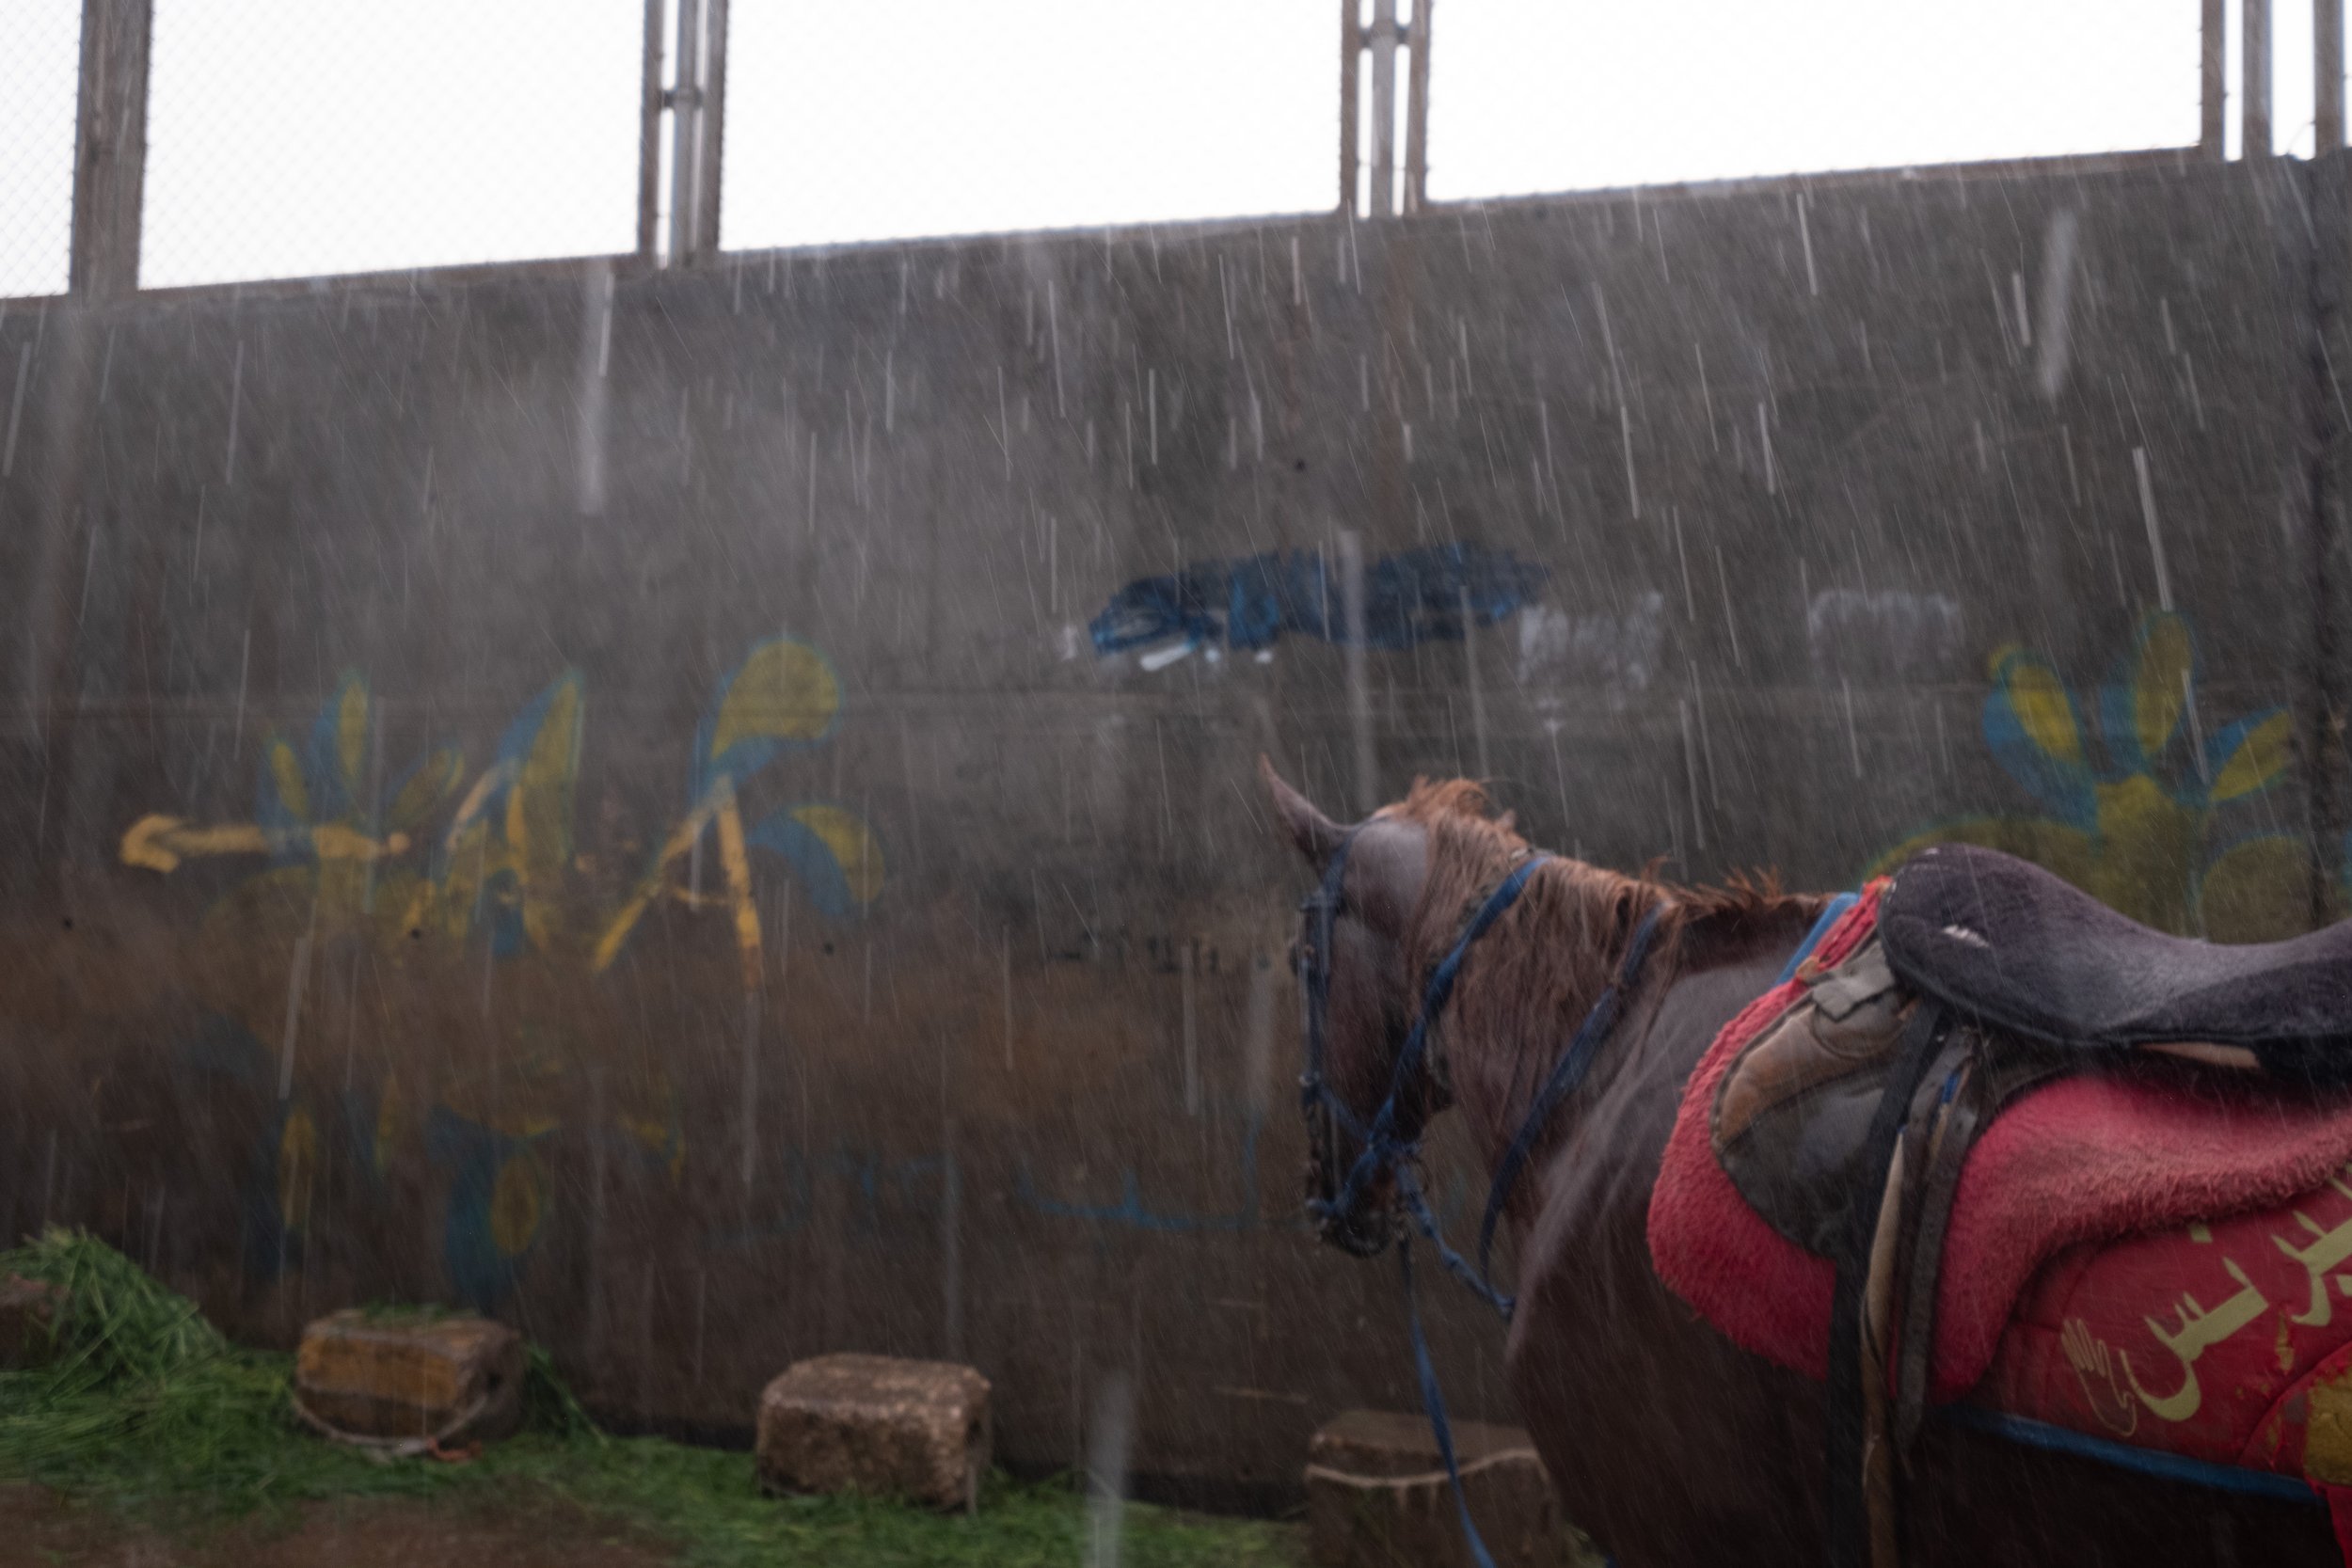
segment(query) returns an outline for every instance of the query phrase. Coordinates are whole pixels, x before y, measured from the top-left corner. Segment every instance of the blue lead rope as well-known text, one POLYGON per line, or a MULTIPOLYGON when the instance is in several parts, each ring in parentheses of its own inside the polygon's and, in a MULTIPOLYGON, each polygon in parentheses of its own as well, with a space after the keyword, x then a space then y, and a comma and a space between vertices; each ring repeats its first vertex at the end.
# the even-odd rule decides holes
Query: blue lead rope
POLYGON ((1418 1181, 1406 1167, 1400 1166, 1393 1172, 1397 1192, 1414 1224, 1434 1247, 1443 1267, 1468 1289, 1493 1308, 1508 1323, 1515 1307, 1514 1298, 1500 1291, 1487 1278, 1482 1266, 1475 1266, 1448 1244, 1444 1239, 1440 1226, 1418 1181))
POLYGON ((1422 1402, 1442 1460, 1468 1547, 1474 1568, 1497 1568, 1476 1527, 1467 1505, 1445 1406, 1428 1350, 1413 1283, 1409 1238, 1400 1238, 1398 1247, 1411 1342, 1422 1402))
MULTIPOLYGON (((1519 897, 1535 871, 1549 856, 1537 852, 1514 868, 1487 896, 1427 983, 1421 1008, 1392 1071, 1390 1091, 1367 1129, 1324 1081, 1323 1015, 1319 995, 1310 999, 1308 1070, 1301 1082, 1302 1110, 1327 1110, 1365 1145, 1335 1196, 1311 1206, 1327 1218, 1344 1218, 1382 1171, 1390 1173, 1414 1224, 1432 1243, 1443 1266, 1509 1322, 1517 1302, 1492 1286, 1488 1267, 1493 1234, 1509 1196, 1554 1110, 1581 1085, 1599 1048, 1620 1021, 1625 1000, 1653 947, 1663 905, 1652 905, 1638 923, 1617 971, 1539 1090, 1496 1172, 1483 1217, 1475 1266, 1452 1248, 1409 1166, 1419 1142, 1398 1137, 1399 1106, 1426 1057, 1428 1032, 1441 1013, 1471 947, 1519 897)), ((1414 1290, 1408 1236, 1398 1243, 1411 1343, 1423 1406, 1437 1442, 1474 1568, 1497 1568, 1468 1510, 1447 1414, 1429 1352, 1414 1290)), ((1355 832, 1351 830, 1333 854, 1314 900, 1317 990, 1327 986, 1333 922, 1341 903, 1341 885, 1355 832)), ((1806 948, 1831 922, 1825 914, 1806 948)))
MULTIPOLYGON (((1640 921, 1615 976, 1592 1008, 1537 1095, 1496 1172, 1482 1220, 1475 1269, 1448 1246, 1416 1180, 1402 1167, 1395 1171, 1398 1188, 1417 1224, 1438 1251, 1442 1264, 1509 1322, 1517 1300, 1501 1292, 1490 1283, 1489 1257, 1493 1234, 1508 1197, 1552 1112, 1581 1085, 1599 1047, 1619 1022, 1625 992, 1639 974, 1654 941, 1662 906, 1653 905, 1640 921)), ((1408 1238, 1399 1238, 1399 1252, 1412 1350, 1424 1409, 1439 1451, 1474 1568, 1496 1568, 1468 1508, 1445 1405, 1428 1350, 1413 1283, 1408 1238)), ((1448 990, 1470 942, 1501 912, 1492 897, 1431 983, 1431 1004, 1443 1002, 1436 981, 1442 977, 1448 990)), ((1532 863, 1514 873, 1521 888, 1532 863)), ((1519 889, 1507 880, 1498 897, 1507 889, 1515 899, 1519 889)), ((1432 1016, 1433 1005, 1423 1006, 1422 1023, 1432 1016)))

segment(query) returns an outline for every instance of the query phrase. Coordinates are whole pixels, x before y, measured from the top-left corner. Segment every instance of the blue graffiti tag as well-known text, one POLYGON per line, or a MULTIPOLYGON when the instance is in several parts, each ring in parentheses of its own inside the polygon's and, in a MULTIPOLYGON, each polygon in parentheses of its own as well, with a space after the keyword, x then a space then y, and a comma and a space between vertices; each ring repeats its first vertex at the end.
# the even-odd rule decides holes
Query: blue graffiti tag
MULTIPOLYGON (((1320 550, 1291 550, 1198 563, 1172 574, 1140 578, 1122 587, 1089 626, 1093 645, 1102 656, 1178 639, 1193 646, 1221 641, 1237 650, 1264 650, 1289 632, 1343 643, 1349 637, 1341 575, 1320 550)), ((1470 542, 1414 548, 1367 563, 1364 573, 1363 641, 1372 648, 1403 649, 1425 641, 1462 639, 1465 614, 1478 626, 1493 626, 1538 597, 1549 571, 1507 552, 1470 542)))
POLYGON ((1223 1214, 1155 1210, 1145 1203, 1137 1172, 1131 1166, 1120 1172, 1120 1198, 1114 1202, 1057 1197, 1040 1191, 1026 1159, 1018 1163, 1013 1196, 1021 1205, 1048 1217, 1084 1220, 1153 1232, 1246 1232, 1260 1226, 1257 1170, 1258 1141, 1264 1123, 1262 1117, 1252 1114, 1245 1119, 1238 1169, 1242 1198, 1239 1209, 1223 1214))

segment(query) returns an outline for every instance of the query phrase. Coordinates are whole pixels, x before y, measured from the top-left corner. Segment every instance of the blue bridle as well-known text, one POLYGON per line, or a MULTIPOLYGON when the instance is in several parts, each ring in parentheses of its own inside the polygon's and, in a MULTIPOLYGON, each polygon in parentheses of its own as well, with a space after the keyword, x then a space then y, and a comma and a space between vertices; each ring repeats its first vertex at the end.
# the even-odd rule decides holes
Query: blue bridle
MULTIPOLYGON (((1389 1175, 1413 1222, 1436 1249, 1444 1266, 1509 1322, 1517 1303, 1492 1286, 1488 1269, 1493 1235, 1510 1195, 1552 1113, 1583 1082, 1596 1054, 1622 1016, 1625 995, 1637 978, 1653 945, 1664 902, 1654 903, 1639 920, 1615 973, 1543 1084, 1497 1168, 1482 1217, 1475 1268, 1448 1245, 1412 1169, 1419 1154, 1419 1131, 1407 1138, 1399 1126, 1408 1097, 1424 1111, 1430 1103, 1423 1079, 1429 1032, 1441 1014, 1470 949, 1518 899, 1549 854, 1531 852, 1488 894, 1427 983, 1418 1013, 1396 1060, 1386 1097, 1367 1127, 1330 1087, 1325 1075, 1333 928, 1343 901, 1343 873, 1360 824, 1349 831, 1333 852, 1318 888, 1300 906, 1311 925, 1301 964, 1307 1061, 1300 1082, 1302 1114, 1309 1125, 1312 1179, 1327 1190, 1307 1200, 1322 1238, 1361 1257, 1375 1254, 1387 1242, 1385 1230, 1367 1229, 1359 1207, 1380 1175, 1389 1175), (1334 1188, 1335 1128, 1344 1128, 1363 1145, 1343 1180, 1334 1188)), ((1426 1345, 1412 1282, 1409 1235, 1396 1235, 1418 1380, 1475 1567, 1495 1568, 1466 1507, 1445 1408, 1426 1345)))
POLYGON ((1326 1074, 1333 927, 1343 906, 1344 873, 1359 825, 1341 839, 1317 889, 1300 906, 1312 924, 1302 959, 1307 1065, 1300 1081, 1301 1107, 1327 1186, 1335 1148, 1327 1129, 1343 1128, 1363 1146, 1341 1183, 1307 1202, 1324 1238, 1366 1256, 1376 1252, 1385 1238, 1366 1235, 1359 1210, 1369 1191, 1384 1173, 1392 1180, 1417 1227, 1438 1247, 1446 1266, 1508 1320, 1515 1303, 1488 1279, 1492 1239, 1508 1198, 1553 1112, 1582 1082, 1599 1047, 1621 1018, 1624 996, 1647 958, 1664 905, 1655 903, 1641 916, 1610 986, 1602 992, 1539 1090, 1496 1170, 1481 1222, 1475 1269, 1446 1244, 1411 1169, 1420 1152, 1419 1130, 1407 1137, 1400 1128, 1408 1105, 1427 1106, 1424 1080, 1430 1032, 1440 1017, 1472 947, 1518 900, 1539 867, 1552 857, 1539 851, 1527 855, 1489 892, 1428 980, 1418 1013, 1395 1061, 1386 1097, 1367 1125, 1329 1085, 1326 1074))

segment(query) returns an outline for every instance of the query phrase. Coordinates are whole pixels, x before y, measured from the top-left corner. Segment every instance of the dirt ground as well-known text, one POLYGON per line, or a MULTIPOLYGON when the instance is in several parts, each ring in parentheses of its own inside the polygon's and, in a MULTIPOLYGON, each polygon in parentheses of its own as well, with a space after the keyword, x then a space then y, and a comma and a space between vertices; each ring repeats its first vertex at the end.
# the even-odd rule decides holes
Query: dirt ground
POLYGON ((672 1563, 675 1557, 662 1544, 549 1497, 513 1497, 460 1503, 384 1498, 340 1500, 305 1505, 294 1517, 164 1532, 130 1524, 99 1509, 76 1506, 41 1487, 0 1485, 0 1568, 646 1568, 672 1563))

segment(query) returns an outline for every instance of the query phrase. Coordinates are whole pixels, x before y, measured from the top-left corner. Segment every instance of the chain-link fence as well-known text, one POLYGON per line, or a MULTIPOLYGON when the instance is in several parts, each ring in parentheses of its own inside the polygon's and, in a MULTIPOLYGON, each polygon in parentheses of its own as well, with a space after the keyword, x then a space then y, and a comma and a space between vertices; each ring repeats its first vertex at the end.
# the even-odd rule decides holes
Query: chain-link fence
MULTIPOLYGON (((1160 220, 1324 208, 1333 194, 1339 8, 1325 0, 1198 0, 1177 24, 1133 0, 406 0, 397 7, 294 0, 0 0, 0 298, 58 293, 69 284, 85 13, 145 28, 145 160, 87 205, 129 219, 85 253, 137 258, 85 271, 84 287, 111 291, 633 252, 648 217, 656 252, 1160 220), (649 36, 660 93, 699 16, 726 40, 654 124, 655 168, 645 168, 649 36), (665 220, 679 117, 698 125, 716 104, 726 134, 697 144, 686 239, 665 220)), ((1461 0, 1436 8, 1429 190, 1440 199, 1827 168, 2179 147, 2207 135, 2220 155, 2221 43, 2228 45, 2229 150, 2238 139, 2240 0, 2214 28, 2199 0, 1989 0, 1962 16, 1843 0, 1663 0, 1645 8, 1562 8, 1553 0, 1461 0)), ((2272 142, 2304 154, 2316 145, 2312 0, 2276 0, 2272 142)))
MULTIPOLYGON (((400 7, 321 6, 310 0, 152 0, 138 284, 147 288, 630 251, 636 246, 644 0, 405 0, 400 7)), ((0 6, 0 297, 62 293, 68 283, 84 9, 82 0, 8 0, 0 6)))
POLYGON ((71 231, 75 111, 80 34, 80 0, 8 0, 0 6, 0 297, 60 293, 66 287, 71 231))
POLYGON ((146 287, 628 251, 635 245, 643 7, 640 0, 408 0, 398 6, 321 6, 314 0, 154 0, 141 284, 146 287))
MULTIPOLYGON (((1863 167, 1913 166, 2184 146, 2198 140, 2201 41, 2198 0, 1976 0, 1963 8, 1887 6, 1883 0, 1781 0, 1735 6, 1719 0, 1651 0, 1633 6, 1557 5, 1533 0, 1438 0, 1431 94, 1437 106, 1430 192, 1438 200, 1863 167)), ((2278 147, 2311 151, 2311 0, 2279 0, 2274 42, 2278 147)), ((2234 2, 2225 26, 2233 73, 2239 27, 2234 2)))
POLYGON ((1166 15, 1130 0, 993 0, 979 13, 932 0, 864 0, 844 7, 738 0, 731 6, 722 213, 723 244, 738 248, 1311 211, 1331 203, 1336 144, 1338 8, 1330 0, 1196 0, 1166 15))

